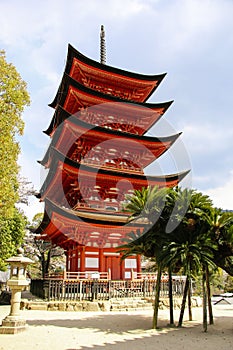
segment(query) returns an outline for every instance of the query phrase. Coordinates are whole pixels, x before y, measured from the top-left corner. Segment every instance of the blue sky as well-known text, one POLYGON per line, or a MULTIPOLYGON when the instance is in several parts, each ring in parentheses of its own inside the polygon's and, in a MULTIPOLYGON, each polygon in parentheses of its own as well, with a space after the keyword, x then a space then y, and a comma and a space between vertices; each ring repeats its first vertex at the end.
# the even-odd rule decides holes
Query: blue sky
MULTIPOLYGON (((0 47, 6 51, 7 61, 13 63, 27 84, 32 103, 23 116, 26 124, 24 135, 20 142, 22 151, 19 159, 22 174, 39 190, 44 175, 36 161, 42 159, 49 143, 49 138, 41 132, 48 127, 54 111, 47 106, 54 98, 64 70, 68 43, 70 43, 85 55, 99 61, 99 39, 100 25, 105 24, 107 49, 107 64, 143 74, 159 74, 167 71, 167 75, 148 102, 161 102, 175 99, 173 103, 159 124, 150 130, 150 135, 159 136, 175 132, 183 132, 181 140, 168 155, 162 157, 160 165, 167 174, 192 167, 192 175, 186 180, 188 185, 210 195, 215 205, 227 209, 233 209, 233 130, 232 126, 233 116, 232 108, 233 86, 233 1, 229 0, 87 0, 55 0, 21 0, 0 0, 0 16, 1 20, 0 47)), ((43 210, 36 199, 32 199, 29 207, 24 209, 29 217, 43 210)), ((149 169, 149 173, 156 173, 157 165, 149 169)))

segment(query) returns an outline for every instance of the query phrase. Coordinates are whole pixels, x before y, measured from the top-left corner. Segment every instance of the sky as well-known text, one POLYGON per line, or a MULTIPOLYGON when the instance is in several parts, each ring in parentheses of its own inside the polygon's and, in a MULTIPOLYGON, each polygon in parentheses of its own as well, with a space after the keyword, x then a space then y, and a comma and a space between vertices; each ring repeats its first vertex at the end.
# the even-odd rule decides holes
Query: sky
MULTIPOLYGON (((149 135, 161 136, 182 132, 180 140, 173 145, 171 151, 162 156, 160 161, 149 167, 148 172, 154 175, 160 166, 166 174, 191 169, 191 172, 182 185, 194 188, 210 196, 215 206, 233 210, 233 114, 232 109, 233 87, 233 0, 47 0, 0 0, 0 49, 6 51, 7 61, 13 63, 27 85, 31 98, 31 105, 24 111, 25 131, 24 136, 20 139, 21 151, 19 160, 22 176, 32 183, 35 189, 39 191, 45 175, 37 161, 42 159, 51 140, 42 131, 47 129, 54 112, 48 105, 53 99, 57 91, 65 66, 68 43, 90 58, 99 61, 99 39, 101 23, 105 26, 108 65, 143 74, 155 74, 168 73, 148 102, 175 101, 159 122, 149 131, 149 135)), ((30 220, 38 212, 43 212, 43 207, 36 198, 31 198, 29 206, 23 208, 30 220)))

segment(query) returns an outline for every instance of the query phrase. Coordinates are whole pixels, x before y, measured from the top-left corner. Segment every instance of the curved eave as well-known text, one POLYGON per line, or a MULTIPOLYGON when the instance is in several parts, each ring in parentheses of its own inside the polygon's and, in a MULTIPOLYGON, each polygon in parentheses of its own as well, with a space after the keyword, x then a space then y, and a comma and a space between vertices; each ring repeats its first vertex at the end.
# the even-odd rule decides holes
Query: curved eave
POLYGON ((101 169, 94 167, 82 164, 80 164, 72 160, 64 155, 58 151, 54 149, 54 153, 53 158, 58 160, 68 165, 74 169, 77 169, 82 168, 83 171, 86 171, 90 173, 96 174, 97 170, 99 174, 108 176, 112 176, 127 179, 138 179, 138 180, 142 179, 146 179, 150 181, 156 181, 160 182, 169 181, 174 181, 178 179, 182 179, 186 176, 189 171, 186 171, 179 173, 167 175, 161 175, 153 176, 147 175, 147 176, 139 174, 124 173, 110 169, 109 170, 101 169))
MULTIPOLYGON (((94 70, 100 73, 99 74, 108 72, 110 77, 113 76, 117 79, 118 78, 127 78, 131 84, 134 82, 140 81, 144 83, 148 82, 148 87, 150 87, 149 93, 144 96, 144 103, 148 99, 159 85, 166 75, 166 73, 159 74, 155 75, 149 75, 132 72, 122 69, 114 67, 104 64, 104 65, 86 56, 81 53, 70 44, 68 46, 67 63, 66 61, 65 72, 68 74, 70 74, 74 59, 88 67, 91 74, 94 70)), ((127 79, 125 83, 127 84, 127 79)))
POLYGON ((55 109, 59 105, 63 106, 67 97, 68 92, 70 86, 71 86, 79 91, 84 93, 95 98, 96 98, 96 104, 100 103, 113 102, 120 102, 130 106, 136 105, 141 107, 148 108, 153 110, 157 108, 164 108, 166 111, 172 103, 173 101, 164 102, 160 103, 142 103, 129 101, 116 97, 99 92, 86 87, 75 80, 65 73, 64 74, 62 80, 57 93, 53 101, 49 106, 55 109), (103 102, 97 102, 101 100, 103 102))
MULTIPOLYGON (((181 133, 165 137, 160 137, 144 136, 132 134, 116 130, 111 130, 107 128, 92 125, 85 122, 77 118, 73 115, 67 116, 67 112, 63 108, 59 106, 57 111, 60 115, 64 114, 65 118, 63 123, 56 129, 54 134, 50 145, 43 159, 40 163, 43 165, 46 165, 49 159, 49 155, 52 147, 57 148, 61 151, 64 147, 68 151, 81 135, 85 135, 86 140, 89 136, 91 142, 96 135, 99 135, 99 139, 101 139, 101 142, 112 139, 117 140, 120 144, 124 143, 131 142, 139 143, 140 147, 144 147, 150 151, 156 157, 150 160, 142 166, 144 167, 148 166, 154 159, 162 155, 177 139, 181 134, 181 133), (156 155, 156 149, 164 146, 164 151, 158 155, 156 155), (72 135, 64 137, 64 135, 69 128, 72 135), (63 143, 65 146, 61 147, 63 143)), ((110 147, 116 147, 116 144, 110 147)))
POLYGON ((46 241, 51 241, 57 245, 59 245, 64 248, 68 248, 71 244, 72 247, 79 244, 76 241, 68 237, 60 231, 59 231, 57 227, 54 223, 52 219, 52 214, 51 207, 50 209, 48 204, 45 209, 44 214, 42 221, 39 226, 35 229, 34 228, 33 233, 39 235, 38 239, 42 239, 46 241), (56 234, 56 239, 55 241, 52 237, 56 234), (58 243, 60 242, 61 244, 58 243))
POLYGON ((122 239, 129 233, 133 231, 140 230, 142 233, 146 223, 136 221, 130 222, 128 220, 128 216, 124 215, 112 215, 107 216, 106 213, 94 212, 91 217, 89 212, 86 216, 86 213, 65 209, 56 204, 48 199, 45 200, 45 211, 43 219, 39 227, 34 232, 42 235, 51 240, 52 242, 64 247, 70 244, 83 245, 103 246, 110 248, 120 244, 122 244, 122 239), (99 237, 94 236, 97 230, 99 237))
POLYGON ((46 130, 42 131, 49 136, 53 136, 52 135, 54 131, 61 123, 72 115, 72 114, 63 109, 60 105, 59 105, 56 109, 51 121, 51 122, 48 128, 46 130))
MULTIPOLYGON (((57 108, 56 112, 62 117, 58 118, 63 121, 67 119, 70 119, 67 121, 77 126, 79 126, 88 131, 91 130, 98 132, 98 133, 110 135, 113 137, 118 136, 124 138, 128 138, 134 140, 141 141, 139 142, 147 141, 152 143, 157 142, 166 142, 170 141, 172 142, 178 138, 181 133, 176 134, 169 136, 156 137, 154 136, 148 136, 133 134, 126 132, 122 132, 124 131, 110 129, 103 127, 90 124, 82 120, 77 118, 76 116, 71 114, 66 111, 59 105, 57 108)), ((60 131, 56 131, 53 137, 53 138, 57 137, 56 134, 58 134, 59 136, 60 131)))
POLYGON ((82 174, 91 178, 97 179, 103 179, 114 182, 117 179, 123 180, 127 180, 133 184, 139 184, 143 187, 152 186, 169 187, 173 187, 177 185, 187 175, 189 171, 185 171, 177 174, 163 175, 153 176, 141 174, 129 173, 124 173, 112 170, 112 169, 107 170, 77 163, 67 157, 55 149, 53 149, 52 161, 49 172, 43 185, 40 191, 40 195, 43 200, 51 190, 50 186, 58 186, 59 190, 60 191, 64 191, 59 187, 64 186, 60 183, 56 185, 53 179, 58 178, 61 182, 60 173, 64 170, 72 176, 76 178, 82 174))

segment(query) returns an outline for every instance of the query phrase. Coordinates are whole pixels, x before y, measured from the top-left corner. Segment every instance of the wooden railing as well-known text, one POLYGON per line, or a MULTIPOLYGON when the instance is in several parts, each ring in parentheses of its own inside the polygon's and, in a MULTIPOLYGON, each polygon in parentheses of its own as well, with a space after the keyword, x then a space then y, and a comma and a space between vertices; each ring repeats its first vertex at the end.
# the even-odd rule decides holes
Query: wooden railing
MULTIPOLYGON (((155 291, 156 280, 151 279, 137 280, 114 281, 110 280, 88 280, 82 279, 78 280, 72 279, 50 279, 49 278, 42 280, 31 280, 31 292, 35 295, 47 300, 89 300, 108 300, 112 298, 125 298, 148 297, 154 297, 155 291)), ((184 280, 173 280, 173 294, 178 296, 182 295, 184 287, 184 280)), ((168 282, 161 280, 161 297, 165 297, 168 296, 168 282)))

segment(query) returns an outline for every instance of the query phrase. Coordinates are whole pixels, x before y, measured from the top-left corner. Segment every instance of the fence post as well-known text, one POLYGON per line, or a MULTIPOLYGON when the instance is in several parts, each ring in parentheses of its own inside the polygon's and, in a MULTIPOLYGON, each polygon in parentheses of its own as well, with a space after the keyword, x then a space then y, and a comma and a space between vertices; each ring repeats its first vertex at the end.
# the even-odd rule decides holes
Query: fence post
POLYGON ((144 279, 143 282, 143 297, 146 297, 146 279, 144 279))
POLYGON ((43 293, 44 299, 48 299, 49 302, 50 300, 50 288, 51 280, 43 280, 43 293))
POLYGON ((82 281, 81 279, 79 284, 80 288, 80 298, 79 298, 81 302, 83 294, 82 293, 82 281))
POLYGON ((110 301, 111 297, 111 280, 108 280, 108 298, 110 301))
POLYGON ((93 279, 92 284, 92 301, 97 300, 98 298, 98 279, 93 279))
POLYGON ((65 298, 66 290, 66 284, 64 278, 62 281, 62 299, 67 299, 65 298))

